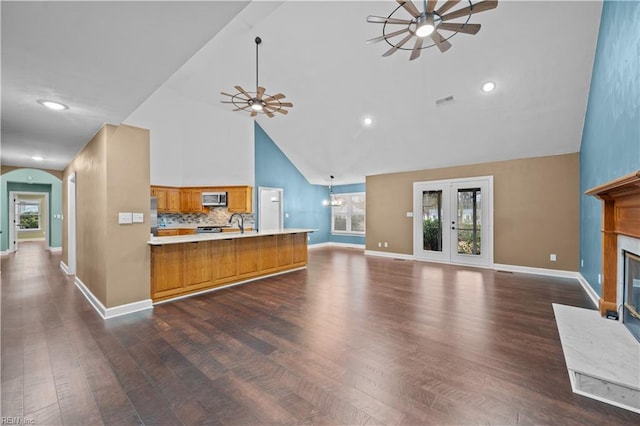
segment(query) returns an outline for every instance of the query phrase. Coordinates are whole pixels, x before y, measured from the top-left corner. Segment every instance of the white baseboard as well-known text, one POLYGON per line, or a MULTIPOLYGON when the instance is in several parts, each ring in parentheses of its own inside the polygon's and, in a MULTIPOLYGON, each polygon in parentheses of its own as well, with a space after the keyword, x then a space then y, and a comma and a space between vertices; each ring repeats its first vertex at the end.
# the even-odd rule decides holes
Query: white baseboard
POLYGON ((577 278, 583 288, 596 308, 599 308, 599 303, 600 297, 590 285, 583 275, 579 272, 577 273, 578 277, 577 278))
POLYGON ((114 307, 110 308, 106 308, 93 294, 80 279, 76 276, 74 282, 77 288, 80 290, 90 303, 104 320, 136 312, 153 308, 152 300, 148 299, 114 307))
POLYGON ((61 253, 62 251, 62 247, 48 247, 48 250, 53 253, 61 253))
POLYGON ((4 250, 6 251, 1 251, 0 254, 2 256, 8 255, 11 252, 8 250, 4 250))
POLYGON ((567 278, 571 278, 578 279, 578 272, 574 271, 570 271, 550 269, 531 267, 522 266, 516 265, 498 264, 494 264, 492 269, 512 272, 532 274, 549 276, 567 278))
POLYGON ((409 260, 415 260, 415 257, 412 255, 403 254, 390 252, 386 252, 371 250, 365 250, 364 253, 365 255, 383 257, 396 259, 409 260))
POLYGON ((308 245, 308 248, 311 249, 327 247, 333 247, 354 248, 364 250, 366 245, 362 244, 347 243, 331 242, 322 242, 324 243, 319 243, 308 245))
POLYGON ((67 275, 73 275, 70 271, 67 265, 62 261, 60 261, 60 267, 63 272, 67 275))

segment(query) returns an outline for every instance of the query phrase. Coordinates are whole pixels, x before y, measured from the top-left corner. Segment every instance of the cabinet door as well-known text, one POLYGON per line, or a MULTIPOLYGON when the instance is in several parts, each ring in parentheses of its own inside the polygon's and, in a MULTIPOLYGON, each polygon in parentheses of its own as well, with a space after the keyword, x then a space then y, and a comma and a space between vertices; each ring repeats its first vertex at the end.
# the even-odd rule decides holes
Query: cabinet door
POLYGON ((158 235, 156 235, 160 237, 165 236, 175 236, 179 235, 179 230, 177 229, 158 229, 157 232, 158 235))
POLYGON ((306 264, 307 260, 307 233, 297 233, 292 235, 293 254, 292 255, 294 264, 306 264))
POLYGON ((258 267, 261 272, 263 272, 277 269, 278 263, 277 240, 277 235, 266 236, 257 238, 259 245, 259 260, 258 267))
POLYGON ((238 268, 238 274, 241 278, 245 278, 257 275, 258 271, 259 247, 259 238, 255 238, 243 238, 237 239, 236 244, 238 268))
POLYGON ((278 236, 278 242, 277 246, 278 256, 278 266, 283 267, 291 265, 292 261, 292 239, 291 234, 283 234, 278 236))
POLYGON ((170 245, 152 246, 151 251, 151 269, 152 299, 162 298, 183 292, 183 279, 182 268, 184 256, 183 248, 184 244, 168 244, 170 245))
POLYGON ((155 187, 151 187, 151 195, 157 198, 157 202, 156 206, 158 212, 167 212, 168 207, 167 200, 167 190, 163 188, 155 187))
POLYGON ((252 187, 248 186, 241 187, 231 187, 225 188, 227 195, 227 208, 229 212, 248 213, 252 213, 252 187))
POLYGON ((167 194, 166 209, 167 212, 178 213, 180 212, 181 206, 180 204, 181 200, 180 194, 180 190, 176 188, 177 189, 171 189, 167 190, 167 194))
POLYGON ((184 254, 183 283, 186 290, 191 290, 211 286, 213 279, 212 241, 202 241, 184 244, 184 254))
POLYGON ((216 240, 214 246, 214 257, 216 261, 216 270, 215 283, 223 283, 232 281, 237 277, 238 273, 235 245, 236 241, 235 239, 226 239, 224 240, 216 240))
POLYGON ((195 229, 189 229, 181 228, 183 229, 178 229, 178 235, 192 235, 197 233, 195 229))

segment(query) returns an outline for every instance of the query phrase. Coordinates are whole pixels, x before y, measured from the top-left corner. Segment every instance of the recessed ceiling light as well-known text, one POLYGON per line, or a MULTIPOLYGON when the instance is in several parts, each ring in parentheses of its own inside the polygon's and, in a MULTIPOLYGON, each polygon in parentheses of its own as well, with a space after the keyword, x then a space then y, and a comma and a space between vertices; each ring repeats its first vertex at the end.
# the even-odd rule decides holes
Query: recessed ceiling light
POLYGON ((496 87, 496 85, 494 82, 490 81, 486 82, 485 82, 482 87, 482 91, 486 93, 492 92, 496 87))
POLYGON ((37 101, 37 102, 46 107, 53 110, 59 111, 61 110, 65 110, 69 108, 68 106, 61 103, 49 100, 42 100, 42 99, 37 101))
POLYGON ((33 156, 30 158, 36 161, 42 161, 45 159, 41 156, 33 156))
POLYGON ((363 120, 363 124, 366 126, 371 126, 373 124, 373 120, 372 118, 367 116, 363 120))

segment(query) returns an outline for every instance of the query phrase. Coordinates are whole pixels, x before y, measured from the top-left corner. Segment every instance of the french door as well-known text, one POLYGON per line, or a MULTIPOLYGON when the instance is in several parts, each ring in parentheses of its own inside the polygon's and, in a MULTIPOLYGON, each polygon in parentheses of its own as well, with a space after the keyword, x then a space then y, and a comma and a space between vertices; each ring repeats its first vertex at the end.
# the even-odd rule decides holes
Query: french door
POLYGON ((440 262, 484 266, 491 267, 493 260, 493 245, 492 230, 493 226, 492 177, 486 177, 420 182, 414 182, 414 255, 416 259, 440 262))

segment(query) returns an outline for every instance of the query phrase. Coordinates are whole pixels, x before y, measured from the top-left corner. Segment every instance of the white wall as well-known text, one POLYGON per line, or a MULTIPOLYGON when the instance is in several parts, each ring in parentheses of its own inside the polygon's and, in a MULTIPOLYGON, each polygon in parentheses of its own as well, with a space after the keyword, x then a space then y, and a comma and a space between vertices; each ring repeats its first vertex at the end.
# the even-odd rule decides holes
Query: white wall
MULTIPOLYGON (((254 142, 253 120, 246 115, 233 112, 229 109, 211 105, 184 97, 175 90, 162 86, 125 120, 125 124, 150 129, 150 162, 151 184, 177 186, 220 185, 229 185, 254 184, 254 162, 253 158, 254 142)), ((212 93, 212 103, 219 102, 217 94, 212 93)))

